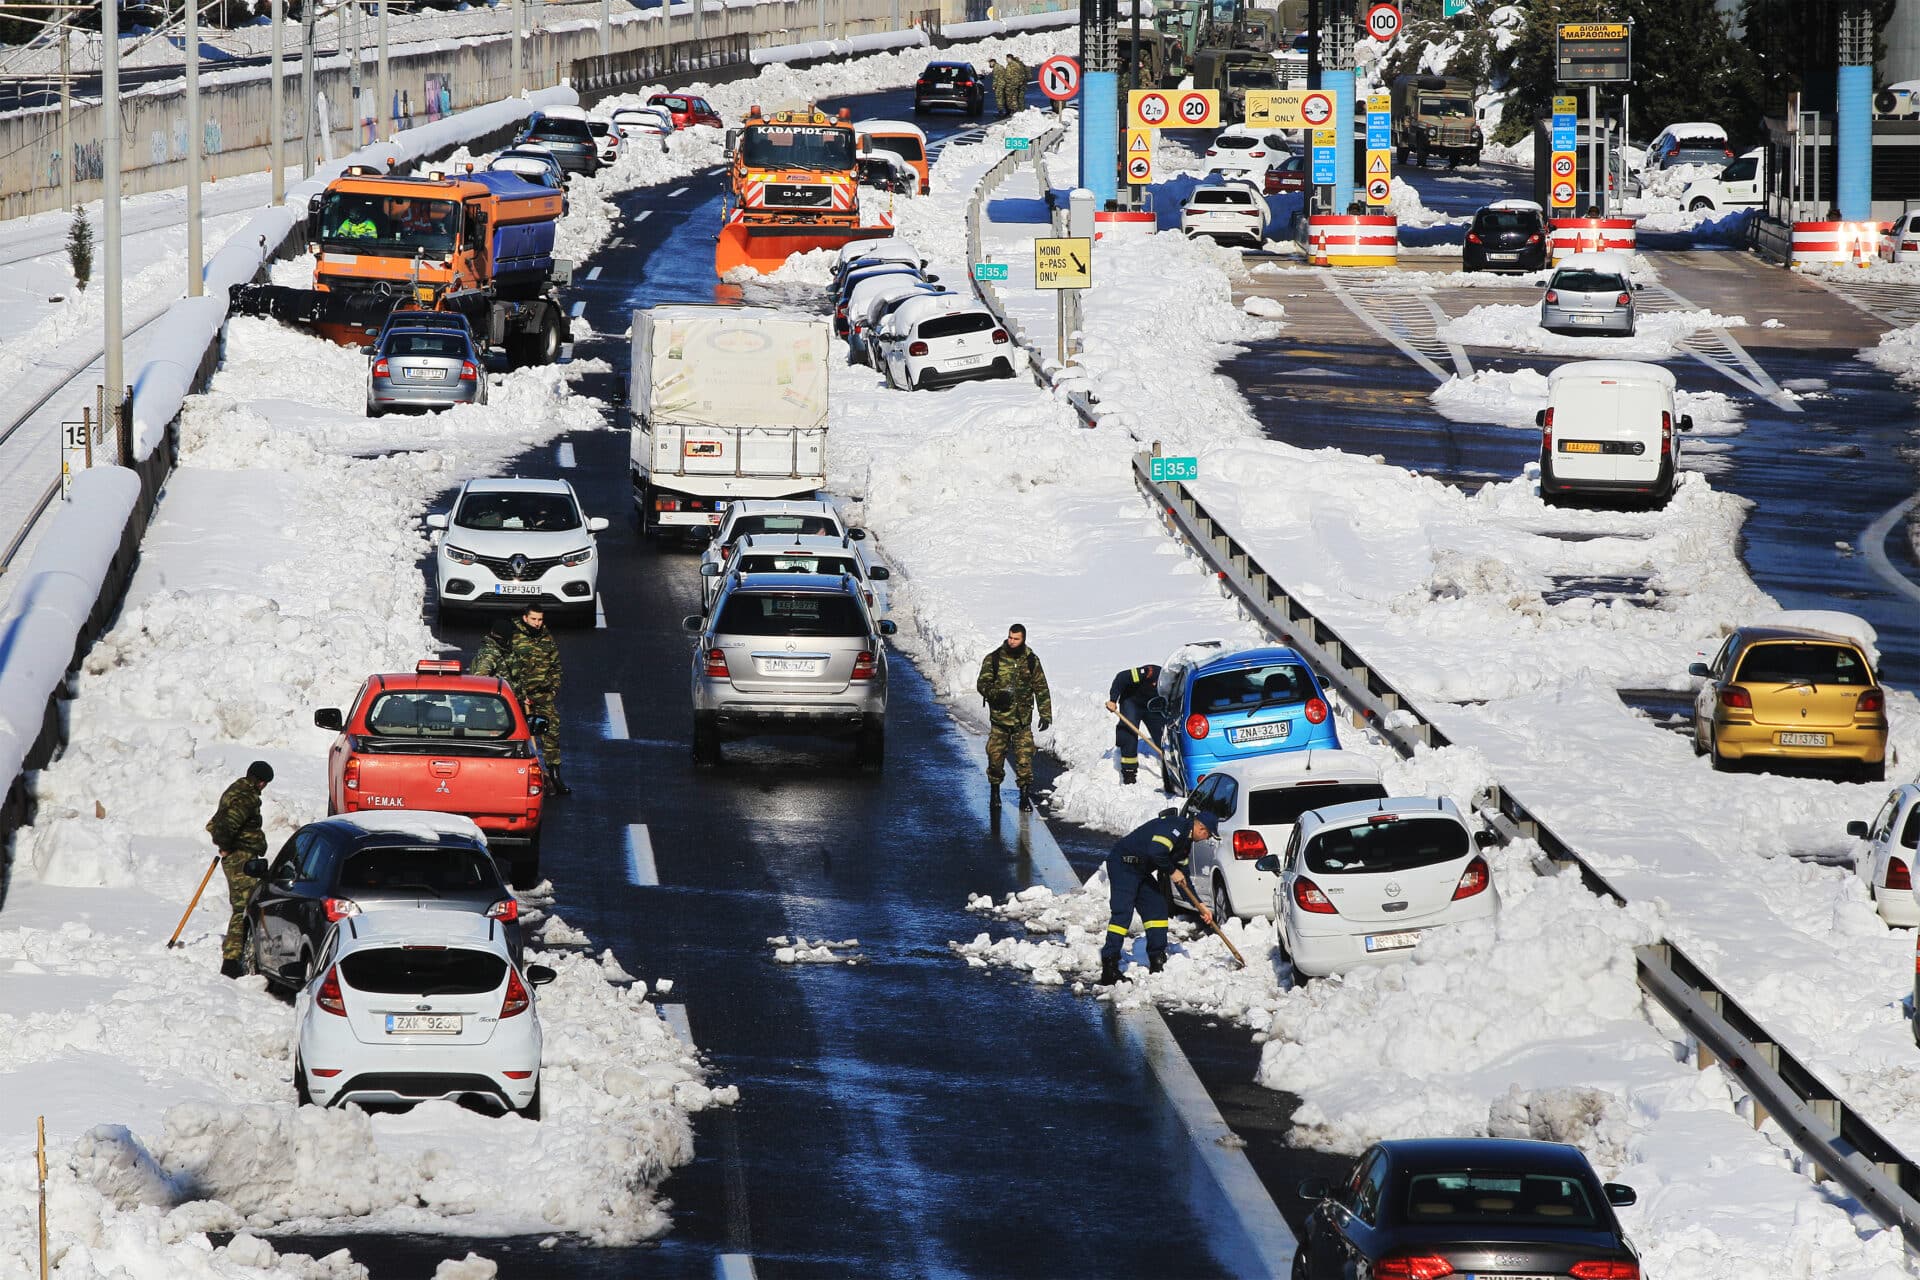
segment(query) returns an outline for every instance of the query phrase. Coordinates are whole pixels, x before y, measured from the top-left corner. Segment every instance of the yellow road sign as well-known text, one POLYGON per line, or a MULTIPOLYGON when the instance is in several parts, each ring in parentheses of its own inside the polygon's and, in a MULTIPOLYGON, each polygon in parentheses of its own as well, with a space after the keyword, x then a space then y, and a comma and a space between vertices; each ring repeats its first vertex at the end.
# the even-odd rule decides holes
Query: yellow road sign
POLYGON ((1389 93, 1373 93, 1368 95, 1365 106, 1368 113, 1388 113, 1391 109, 1391 97, 1389 93))
POLYGON ((1184 128, 1213 128, 1220 123, 1219 90, 1177 89, 1157 90, 1131 90, 1128 95, 1127 127, 1131 129, 1184 128))
POLYGON ((1154 181, 1153 148, 1154 131, 1149 129, 1128 129, 1126 137, 1126 146, 1124 156, 1124 165, 1128 186, 1150 185, 1154 181))
POLYGON ((1366 176, 1370 178, 1378 176, 1383 177, 1391 177, 1391 151, 1386 149, 1371 149, 1366 152, 1366 176))
POLYGON ((1035 288, 1042 290, 1083 289, 1091 287, 1091 238, 1066 237, 1062 238, 1037 238, 1033 241, 1035 260, 1035 288))
POLYGON ((1623 23, 1562 23, 1559 27, 1559 37, 1563 40, 1626 40, 1629 35, 1629 26, 1623 23))
POLYGON ((1554 97, 1552 101, 1552 113, 1558 115, 1572 115, 1577 113, 1578 109, 1577 97, 1570 95, 1560 95, 1554 97))
POLYGON ((1576 199, 1575 177, 1577 160, 1573 153, 1556 152, 1551 155, 1551 168, 1553 176, 1550 191, 1550 206, 1555 209, 1570 209, 1575 207, 1576 199))
POLYGON ((1313 131, 1312 138, 1312 145, 1316 147, 1333 147, 1337 145, 1337 131, 1332 128, 1318 128, 1313 131))
POLYGON ((1309 128, 1324 125, 1331 121, 1335 111, 1335 98, 1329 90, 1262 90, 1248 89, 1245 96, 1245 123, 1254 128, 1309 128))
POLYGON ((1152 155, 1154 130, 1131 128, 1127 132, 1127 142, 1126 151, 1129 156, 1142 153, 1152 155))

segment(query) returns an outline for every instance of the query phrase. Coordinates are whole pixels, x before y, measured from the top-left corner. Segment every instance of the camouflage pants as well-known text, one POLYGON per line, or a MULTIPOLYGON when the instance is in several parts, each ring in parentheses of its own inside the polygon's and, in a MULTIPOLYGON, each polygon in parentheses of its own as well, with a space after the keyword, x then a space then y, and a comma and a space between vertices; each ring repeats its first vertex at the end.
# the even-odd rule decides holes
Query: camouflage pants
POLYGON ((245 874, 243 868, 246 862, 260 855, 246 852, 231 852, 221 856, 222 867, 227 883, 231 914, 222 949, 222 960, 238 960, 242 959, 245 928, 245 909, 257 884, 257 880, 245 874))
POLYGON ((991 727, 986 746, 988 780, 995 785, 1001 784, 1005 775, 1005 762, 1010 756, 1016 782, 1023 787, 1032 784, 1032 765, 1035 749, 1031 728, 1025 725, 1003 725, 996 723, 991 727))
POLYGON ((545 717, 546 729, 538 735, 542 756, 543 768, 550 772, 558 772, 561 766, 560 721, 556 705, 550 700, 528 697, 524 711, 530 720, 535 717, 545 717))

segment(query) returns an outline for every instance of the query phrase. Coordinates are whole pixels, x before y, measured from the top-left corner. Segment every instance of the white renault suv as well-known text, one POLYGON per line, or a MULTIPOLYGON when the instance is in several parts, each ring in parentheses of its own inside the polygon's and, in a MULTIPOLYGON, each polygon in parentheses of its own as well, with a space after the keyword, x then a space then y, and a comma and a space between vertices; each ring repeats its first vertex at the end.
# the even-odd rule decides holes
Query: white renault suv
POLYGON ((491 478, 471 480, 462 487, 450 512, 429 514, 424 521, 434 533, 437 596, 442 617, 464 610, 507 609, 518 611, 537 604, 554 613, 593 616, 596 598, 598 559, 594 535, 608 528, 606 518, 585 516, 569 482, 557 480, 491 478))
POLYGON ((475 1100, 539 1119, 542 1033, 532 989, 555 980, 554 970, 535 963, 523 971, 514 964, 501 922, 482 915, 409 909, 376 910, 343 918, 330 931, 295 1000, 297 1042, 294 1069, 296 1093, 301 1104, 410 1103, 434 1099, 475 1100))

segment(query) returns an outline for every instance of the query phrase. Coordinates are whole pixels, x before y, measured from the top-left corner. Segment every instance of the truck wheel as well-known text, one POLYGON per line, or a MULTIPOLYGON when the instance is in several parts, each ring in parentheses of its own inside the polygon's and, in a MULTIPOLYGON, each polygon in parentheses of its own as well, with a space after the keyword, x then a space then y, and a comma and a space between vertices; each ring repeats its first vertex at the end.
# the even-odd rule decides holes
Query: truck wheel
POLYGON ((558 322, 551 308, 543 308, 540 327, 530 341, 535 354, 533 363, 544 365, 553 364, 558 358, 561 346, 558 322))
POLYGON ((540 884, 540 838, 537 831, 527 846, 516 851, 510 861, 510 885, 516 889, 530 889, 540 884))
POLYGON ((694 719, 692 750, 693 763, 698 767, 707 768, 718 766, 722 761, 718 729, 712 713, 696 713, 694 719))
POLYGON ((856 752, 856 764, 864 770, 875 773, 883 768, 885 757, 885 739, 884 720, 869 725, 862 730, 857 741, 856 752))

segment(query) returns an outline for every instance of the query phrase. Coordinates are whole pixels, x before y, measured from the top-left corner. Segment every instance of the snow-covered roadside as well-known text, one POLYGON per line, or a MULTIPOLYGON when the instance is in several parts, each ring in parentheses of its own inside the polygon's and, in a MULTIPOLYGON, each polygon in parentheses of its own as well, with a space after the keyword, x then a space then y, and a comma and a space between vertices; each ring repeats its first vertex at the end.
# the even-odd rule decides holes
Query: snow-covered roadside
POLYGON ((1540 326, 1540 308, 1523 304, 1494 304, 1477 307, 1437 328, 1438 338, 1464 346, 1500 349, 1581 359, 1664 360, 1678 355, 1683 344, 1695 333, 1744 325, 1744 318, 1720 316, 1708 310, 1642 311, 1637 315, 1634 335, 1626 337, 1585 336, 1550 332, 1540 326))

